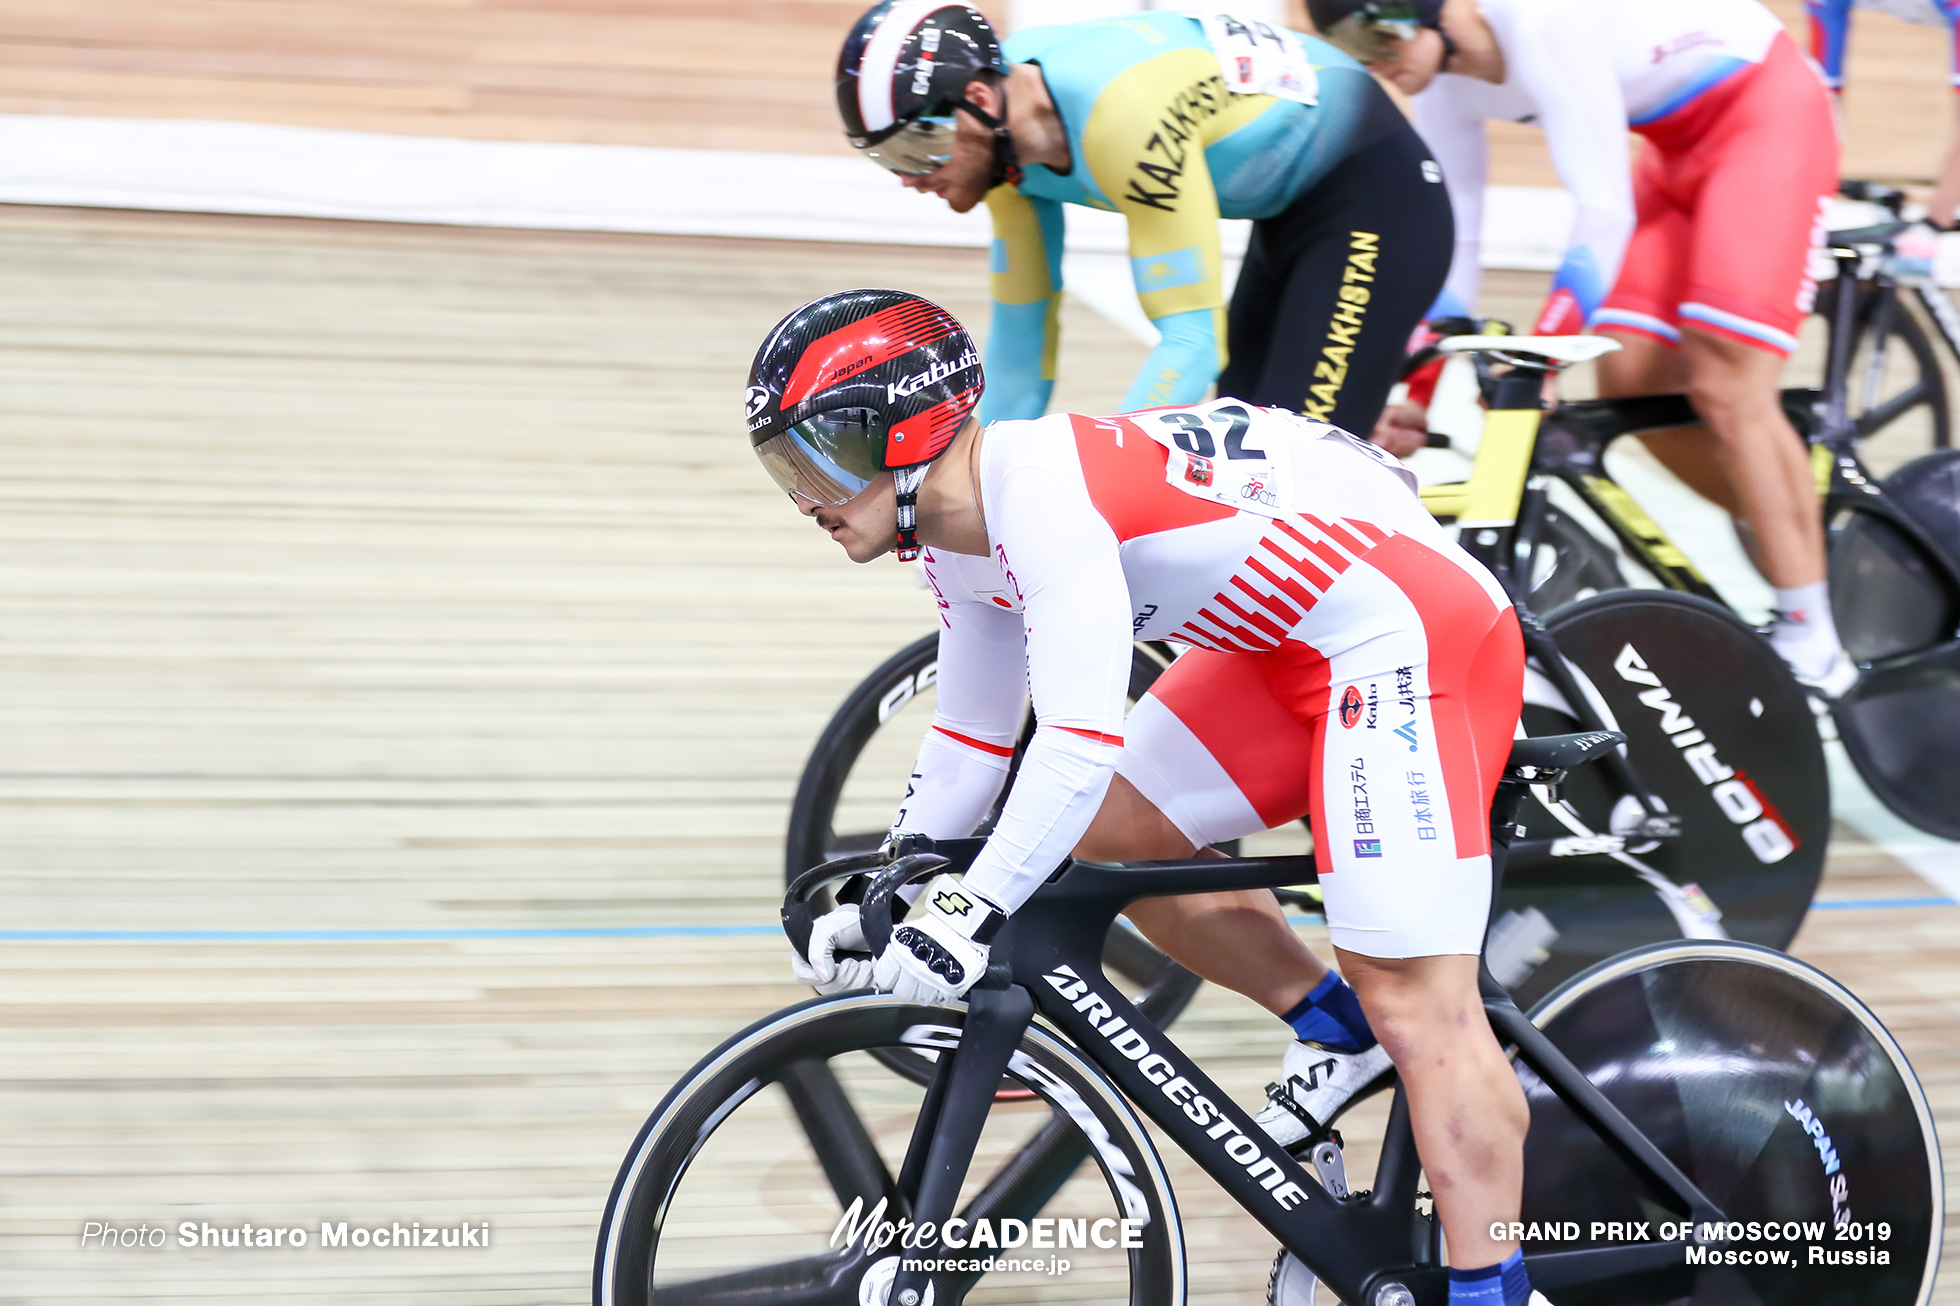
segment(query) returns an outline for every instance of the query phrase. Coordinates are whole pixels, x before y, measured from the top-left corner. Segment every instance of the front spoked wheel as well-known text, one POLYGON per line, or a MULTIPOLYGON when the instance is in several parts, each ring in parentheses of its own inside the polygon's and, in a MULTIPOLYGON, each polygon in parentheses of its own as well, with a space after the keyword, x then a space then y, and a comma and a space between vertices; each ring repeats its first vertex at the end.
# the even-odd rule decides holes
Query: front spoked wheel
MULTIPOLYGON (((875 1054, 906 1048, 934 1061, 959 1040, 966 1009, 912 1006, 882 994, 814 1001, 765 1019, 722 1045, 695 1067, 656 1109, 625 1159, 602 1218, 594 1276, 594 1306, 784 1306, 884 1306, 902 1248, 870 1245, 871 1213, 880 1204, 894 1225, 909 1214, 917 1182, 903 1163, 925 1092, 875 1054)), ((971 1246, 936 1253, 961 1263, 936 1273, 929 1303, 1077 1301, 1169 1306, 1184 1299, 1186 1267, 1177 1207, 1158 1155, 1128 1102, 1074 1049, 1035 1025, 1010 1060, 1008 1073, 1032 1094, 1028 1101, 994 1106, 971 1162, 959 1209, 971 1246), (1142 1221, 1138 1247, 1121 1246, 1125 1219, 1142 1221)))
MULTIPOLYGON (((1725 609, 1704 600, 1667 591, 1618 590, 1568 605, 1546 622, 1561 654, 1579 674, 1603 726, 1627 735, 1626 754, 1641 779, 1680 823, 1679 835, 1644 840, 1633 833, 1640 808, 1604 762, 1571 774, 1559 803, 1529 801, 1519 816, 1526 830, 1507 867, 1485 955, 1493 972, 1527 1006, 1574 973, 1624 950, 1671 938, 1737 938, 1781 949, 1796 935, 1821 875, 1829 831, 1828 775, 1815 720, 1801 690, 1765 639, 1725 609)), ((1523 722, 1533 736, 1590 729, 1540 674, 1528 675, 1523 722)))
MULTIPOLYGON (((1941 1160, 1927 1099, 1899 1046, 1871 1012, 1833 979, 1787 955, 1749 945, 1698 941, 1656 945, 1611 959, 1572 979, 1531 1012, 1534 1023, 1738 1228, 1696 1264, 1687 1245, 1667 1267, 1604 1284, 1541 1286, 1563 1306, 1754 1302, 1767 1306, 1924 1306, 1932 1290, 1945 1217, 1941 1160)), ((1645 1227, 1654 1238, 1662 1222, 1684 1218, 1642 1181, 1530 1069, 1519 1067, 1532 1114, 1526 1142, 1523 1219, 1578 1237, 1525 1242, 1526 1256, 1604 1244, 1588 1236, 1598 1222, 1645 1227)))

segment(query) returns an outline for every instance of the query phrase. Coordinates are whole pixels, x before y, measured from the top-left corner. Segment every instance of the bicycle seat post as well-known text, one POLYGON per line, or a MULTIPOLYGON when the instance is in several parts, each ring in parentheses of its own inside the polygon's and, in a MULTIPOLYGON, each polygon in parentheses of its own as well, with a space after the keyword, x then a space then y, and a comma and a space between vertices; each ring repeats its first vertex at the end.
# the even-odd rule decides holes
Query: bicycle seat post
POLYGON ((1824 391, 1819 403, 1817 438, 1834 447, 1850 440, 1852 425, 1849 410, 1849 371, 1855 331, 1859 266, 1863 260, 1863 252, 1854 247, 1833 242, 1831 252, 1837 267, 1837 290, 1832 306, 1832 319, 1824 391))

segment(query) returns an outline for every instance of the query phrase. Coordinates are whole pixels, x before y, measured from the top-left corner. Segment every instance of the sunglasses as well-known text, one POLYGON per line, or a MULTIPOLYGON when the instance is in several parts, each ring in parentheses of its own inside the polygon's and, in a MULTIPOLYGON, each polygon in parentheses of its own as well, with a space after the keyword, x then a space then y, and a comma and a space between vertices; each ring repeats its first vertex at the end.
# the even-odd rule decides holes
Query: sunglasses
POLYGON ((922 116, 911 120, 875 143, 858 145, 858 149, 881 166, 899 176, 920 177, 935 171, 949 161, 953 153, 956 130, 956 116, 950 112, 944 115, 922 116))

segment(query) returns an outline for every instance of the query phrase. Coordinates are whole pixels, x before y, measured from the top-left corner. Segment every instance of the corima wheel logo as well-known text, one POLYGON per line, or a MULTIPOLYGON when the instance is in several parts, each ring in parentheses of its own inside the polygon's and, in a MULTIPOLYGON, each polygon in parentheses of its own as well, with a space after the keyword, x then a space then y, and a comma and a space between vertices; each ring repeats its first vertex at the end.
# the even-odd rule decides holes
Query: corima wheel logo
POLYGON ((1768 797, 1761 792, 1746 773, 1737 772, 1718 758, 1716 746, 1680 707, 1669 690, 1631 644, 1625 644, 1613 662, 1622 680, 1646 687, 1636 694, 1640 701, 1660 714, 1659 726, 1703 785, 1723 815, 1734 825, 1752 854, 1764 865, 1782 861, 1801 844, 1768 797))

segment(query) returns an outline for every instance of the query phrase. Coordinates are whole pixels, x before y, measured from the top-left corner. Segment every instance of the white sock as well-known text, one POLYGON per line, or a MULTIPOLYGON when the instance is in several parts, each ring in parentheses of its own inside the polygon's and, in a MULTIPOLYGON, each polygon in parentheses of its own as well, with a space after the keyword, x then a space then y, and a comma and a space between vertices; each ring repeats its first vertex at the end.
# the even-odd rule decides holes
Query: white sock
POLYGON ((1801 672, 1819 674, 1828 668, 1837 655, 1841 643, 1832 618, 1826 581, 1819 581, 1806 586, 1775 589, 1775 603, 1780 619, 1772 630, 1772 641, 1781 655, 1801 672))

